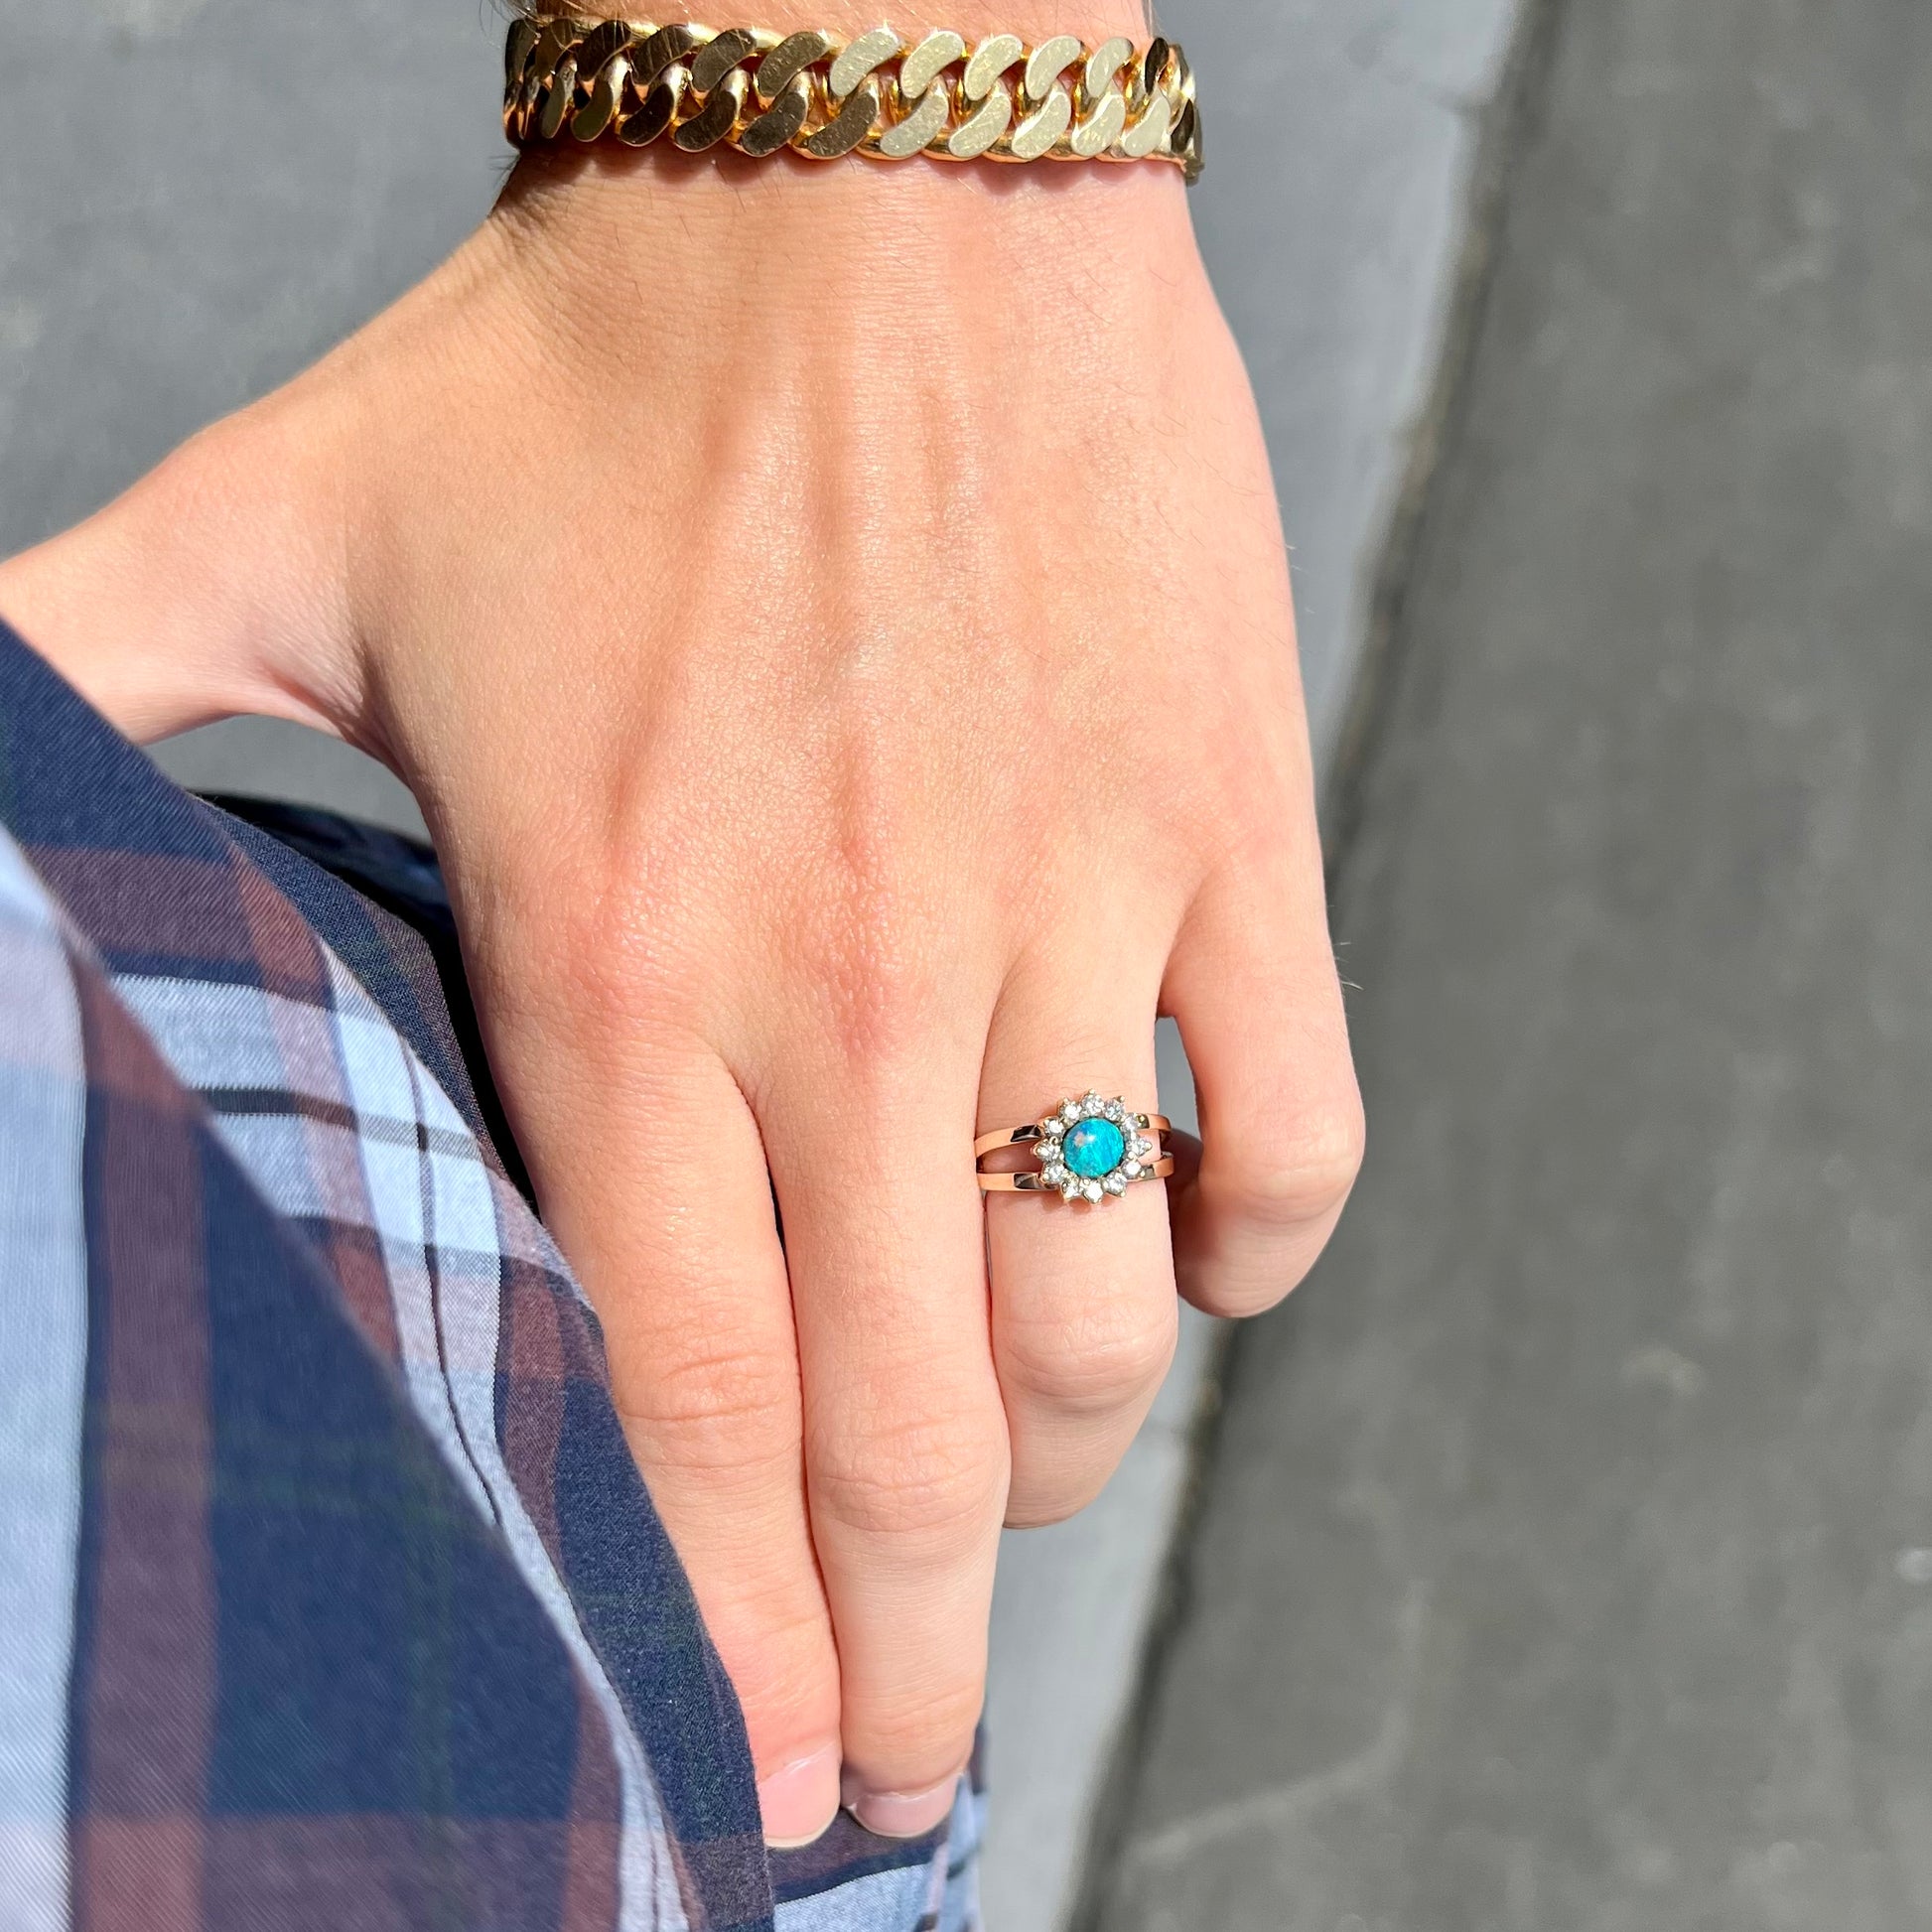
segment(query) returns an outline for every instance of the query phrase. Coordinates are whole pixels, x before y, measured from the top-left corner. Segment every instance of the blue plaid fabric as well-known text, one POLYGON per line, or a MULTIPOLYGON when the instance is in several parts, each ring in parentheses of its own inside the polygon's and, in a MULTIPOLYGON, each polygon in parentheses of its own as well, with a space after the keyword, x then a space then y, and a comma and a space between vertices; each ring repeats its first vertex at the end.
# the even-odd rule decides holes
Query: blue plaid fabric
POLYGON ((968 1932, 983 1799, 966 1779, 947 1827, 910 1845, 871 1838, 847 1818, 803 1853, 765 1853, 741 1714, 614 1416, 597 1321, 504 1161, 452 947, 438 944, 438 882, 427 854, 344 828, 336 871, 174 787, 0 624, 0 1932, 370 1932, 777 1928, 779 1932, 968 1932))

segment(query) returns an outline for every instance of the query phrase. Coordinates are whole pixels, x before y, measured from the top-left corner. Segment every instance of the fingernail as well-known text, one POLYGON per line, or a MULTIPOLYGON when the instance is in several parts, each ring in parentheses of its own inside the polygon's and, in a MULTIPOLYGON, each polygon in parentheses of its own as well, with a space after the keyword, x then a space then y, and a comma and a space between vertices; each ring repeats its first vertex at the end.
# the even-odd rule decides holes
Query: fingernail
POLYGON ((912 1792, 879 1792, 860 1789, 846 1801, 860 1824, 877 1835, 900 1839, 919 1837, 932 1830, 946 1817, 953 1807, 958 1773, 954 1774, 927 1788, 912 1792))
POLYGON ((787 1764, 761 1781, 758 1788, 765 1844, 775 1849, 794 1849, 811 1844, 823 1835, 835 1818, 841 1803, 839 1747, 830 1743, 787 1764))

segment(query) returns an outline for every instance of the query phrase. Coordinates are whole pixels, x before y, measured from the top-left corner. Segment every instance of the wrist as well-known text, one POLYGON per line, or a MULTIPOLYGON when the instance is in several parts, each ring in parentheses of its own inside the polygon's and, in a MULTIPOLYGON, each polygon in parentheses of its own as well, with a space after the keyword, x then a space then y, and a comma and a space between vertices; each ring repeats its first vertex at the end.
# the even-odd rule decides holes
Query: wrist
POLYGON ((702 368, 734 339, 766 338, 778 358, 848 343, 856 365, 937 367, 960 330, 994 341, 1022 364, 1076 337, 1084 359, 1106 359, 1127 330, 1215 312, 1193 237, 1185 189, 1175 171, 1095 166, 1044 170, 699 157, 602 148, 532 152, 518 168, 487 227, 494 273, 507 274, 530 312, 530 334, 553 345, 651 341, 653 367, 702 368))
MULTIPOLYGON (((719 141, 715 125, 699 143, 565 132, 552 136, 555 109, 534 110, 574 76, 577 100, 617 90, 643 122, 621 53, 587 55, 600 78, 593 87, 565 42, 540 41, 519 91, 525 132, 541 117, 544 138, 528 137, 492 224, 502 237, 534 246, 574 314, 595 313, 605 296, 641 309, 700 307, 713 328, 727 288, 735 311, 803 308, 807 317, 852 305, 884 333, 896 320, 901 295, 918 314, 934 296, 947 304, 1023 311, 1031 321, 1062 285, 1083 303, 1103 280, 1111 294, 1155 278, 1182 295, 1200 281, 1180 168, 1150 160, 1122 166, 1118 156, 1015 166, 913 154, 888 162, 852 153, 821 160, 788 146, 743 152, 719 141)), ((1038 112, 1067 104, 1056 80, 1038 112)), ((643 86, 653 108, 670 83, 643 86)), ((1004 80, 986 105, 1007 107, 1004 80)), ((1159 124, 1167 126, 1167 102, 1156 96, 1159 124)), ((698 126, 709 120, 709 105, 691 111, 698 126)), ((646 42, 645 62, 667 58, 646 42)), ((886 98, 898 99, 889 72, 886 98)))

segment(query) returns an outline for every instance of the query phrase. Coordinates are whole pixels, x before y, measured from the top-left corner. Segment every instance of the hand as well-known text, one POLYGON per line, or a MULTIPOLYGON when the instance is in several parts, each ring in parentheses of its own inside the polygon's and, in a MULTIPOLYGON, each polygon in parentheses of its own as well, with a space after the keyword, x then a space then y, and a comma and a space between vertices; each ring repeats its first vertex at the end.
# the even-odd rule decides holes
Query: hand
POLYGON ((874 1829, 910 1834, 942 1816, 979 1713, 997 1531, 1075 1511, 1106 1481, 1169 1365, 1178 1288, 1202 1309, 1248 1314, 1285 1295, 1326 1240, 1357 1169, 1362 1131, 1328 942, 1283 545, 1254 406, 1193 249, 1181 183, 1166 170, 679 164, 657 157, 526 162, 499 210, 442 272, 305 378, 196 442, 94 522, 0 571, 0 607, 125 729, 147 737, 234 709, 319 723, 387 759, 420 797, 450 878, 492 1059, 546 1215, 603 1315, 623 1423, 745 1705, 770 1837, 811 1837, 845 1794, 874 1829), (970 1142, 1091 1086, 1152 1104, 1156 1012, 1176 1015, 1197 1076, 1206 1147, 1197 1173, 1091 1207, 977 1193, 970 1142))

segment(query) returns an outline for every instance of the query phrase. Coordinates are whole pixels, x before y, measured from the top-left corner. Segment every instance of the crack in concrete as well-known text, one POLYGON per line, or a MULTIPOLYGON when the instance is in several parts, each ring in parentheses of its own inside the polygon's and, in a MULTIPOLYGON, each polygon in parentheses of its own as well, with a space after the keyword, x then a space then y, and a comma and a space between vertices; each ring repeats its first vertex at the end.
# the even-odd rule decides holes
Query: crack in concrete
POLYGON ((1392 1783, 1407 1753, 1413 1726, 1414 1698, 1419 1679, 1427 1614, 1427 1596, 1421 1585, 1411 1585, 1400 1610, 1397 1685, 1372 1738, 1360 1750, 1339 1761, 1290 1781, 1211 1806, 1175 1822, 1130 1848, 1122 1865, 1124 1880, 1142 1868, 1174 1866, 1201 1850, 1261 1830, 1279 1834, 1337 1801, 1372 1795, 1392 1783))

